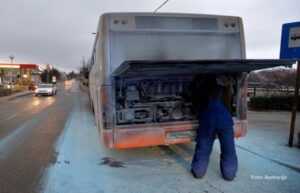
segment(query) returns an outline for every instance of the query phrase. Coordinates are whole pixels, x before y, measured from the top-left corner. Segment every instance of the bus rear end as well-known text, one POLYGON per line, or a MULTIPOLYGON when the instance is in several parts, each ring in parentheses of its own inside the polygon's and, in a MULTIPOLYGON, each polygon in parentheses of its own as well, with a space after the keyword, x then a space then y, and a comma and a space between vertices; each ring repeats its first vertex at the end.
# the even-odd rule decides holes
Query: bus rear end
MULTIPOLYGON (((184 66, 184 62, 176 61, 161 62, 157 61, 151 63, 143 61, 132 61, 133 66, 132 69, 137 72, 138 66, 144 66, 139 70, 144 71, 145 76, 130 76, 131 69, 123 71, 123 75, 126 74, 129 76, 115 76, 115 114, 115 118, 116 124, 114 128, 114 148, 121 148, 143 146, 148 146, 164 144, 184 143, 193 141, 196 136, 196 132, 198 128, 198 112, 190 96, 193 94, 191 87, 195 84, 195 80, 197 77, 197 83, 201 85, 201 78, 204 78, 207 73, 202 73, 197 72, 203 68, 197 63, 195 71, 190 72, 191 66, 196 65, 189 62, 184 66), (161 72, 169 72, 158 75, 154 67, 163 68, 161 72), (172 74, 176 69, 185 73, 179 73, 172 74), (149 69, 144 67, 149 65, 149 69), (188 72, 184 72, 185 67, 188 72)), ((225 77, 231 78, 233 83, 237 83, 233 86, 233 96, 230 108, 235 123, 234 128, 236 137, 240 137, 245 135, 247 130, 247 107, 242 103, 246 102, 246 96, 244 92, 246 79, 245 74, 233 73, 225 77)), ((225 76, 220 73, 213 72, 218 76, 225 76)))
POLYGON ((97 38, 94 48, 93 57, 96 61, 90 76, 95 77, 95 86, 90 86, 96 94, 92 98, 97 123, 105 146, 115 148, 125 148, 190 142, 194 140, 198 127, 197 112, 193 103, 189 98, 191 86, 196 78, 201 80, 206 74, 213 74, 230 79, 232 90, 232 97, 230 108, 234 123, 235 137, 245 136, 247 129, 247 72, 253 70, 272 66, 274 61, 245 60, 245 47, 242 20, 238 17, 181 14, 147 13, 109 13, 101 16, 97 38))

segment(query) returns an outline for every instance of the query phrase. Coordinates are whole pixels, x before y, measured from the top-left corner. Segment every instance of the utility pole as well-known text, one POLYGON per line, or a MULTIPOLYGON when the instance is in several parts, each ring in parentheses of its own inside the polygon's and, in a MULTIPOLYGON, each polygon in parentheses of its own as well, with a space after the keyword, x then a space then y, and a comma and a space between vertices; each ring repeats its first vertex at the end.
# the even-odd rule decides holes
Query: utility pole
POLYGON ((10 72, 11 70, 10 79, 10 93, 12 93, 12 75, 13 73, 12 66, 14 58, 15 58, 14 55, 10 55, 9 57, 11 61, 11 67, 10 72))
POLYGON ((46 66, 47 76, 47 83, 49 83, 49 64, 47 62, 46 66))
MULTIPOLYGON (((293 143, 295 128, 296 117, 298 104, 299 85, 300 79, 300 59, 297 63, 297 69, 296 80, 295 85, 294 98, 292 109, 292 114, 290 130, 289 141, 289 147, 293 147, 293 143)), ((298 134, 299 135, 300 137, 300 134, 298 134)))
POLYGON ((82 56, 82 60, 83 58, 82 63, 82 82, 84 78, 84 68, 85 62, 85 58, 86 57, 82 56))

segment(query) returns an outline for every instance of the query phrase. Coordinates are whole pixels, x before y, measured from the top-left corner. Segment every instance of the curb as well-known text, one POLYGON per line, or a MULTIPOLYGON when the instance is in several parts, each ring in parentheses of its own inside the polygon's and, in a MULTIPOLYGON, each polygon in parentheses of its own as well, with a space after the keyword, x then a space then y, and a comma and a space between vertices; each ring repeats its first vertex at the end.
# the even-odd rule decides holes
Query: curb
POLYGON ((12 100, 12 99, 24 96, 33 94, 33 91, 23 91, 23 92, 12 95, 7 96, 3 97, 0 98, 0 102, 7 101, 8 100, 12 100))

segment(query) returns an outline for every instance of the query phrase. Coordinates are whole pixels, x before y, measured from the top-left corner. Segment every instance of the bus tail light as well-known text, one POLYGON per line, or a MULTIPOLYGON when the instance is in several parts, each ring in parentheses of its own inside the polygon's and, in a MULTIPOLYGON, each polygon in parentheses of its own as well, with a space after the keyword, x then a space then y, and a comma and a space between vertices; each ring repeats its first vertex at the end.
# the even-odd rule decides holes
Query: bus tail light
POLYGON ((102 105, 103 111, 102 109, 102 114, 103 128, 106 129, 112 129, 113 121, 112 113, 112 109, 111 105, 102 105))
POLYGON ((99 115, 103 118, 99 120, 102 120, 103 124, 103 128, 106 129, 112 129, 113 123, 113 117, 112 113, 113 113, 112 107, 111 94, 111 86, 100 86, 100 91, 99 95, 100 99, 100 104, 102 104, 101 109, 102 107, 102 115, 99 115))

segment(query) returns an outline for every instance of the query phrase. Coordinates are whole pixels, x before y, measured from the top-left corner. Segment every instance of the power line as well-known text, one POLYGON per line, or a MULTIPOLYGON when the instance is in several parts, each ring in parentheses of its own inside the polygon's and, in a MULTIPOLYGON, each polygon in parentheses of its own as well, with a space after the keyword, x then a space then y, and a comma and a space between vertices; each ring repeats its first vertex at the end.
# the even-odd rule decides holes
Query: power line
POLYGON ((156 12, 168 2, 170 0, 167 0, 159 6, 154 12, 155 13, 156 12))

